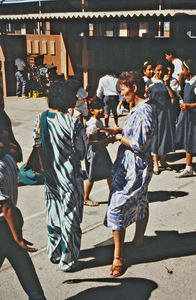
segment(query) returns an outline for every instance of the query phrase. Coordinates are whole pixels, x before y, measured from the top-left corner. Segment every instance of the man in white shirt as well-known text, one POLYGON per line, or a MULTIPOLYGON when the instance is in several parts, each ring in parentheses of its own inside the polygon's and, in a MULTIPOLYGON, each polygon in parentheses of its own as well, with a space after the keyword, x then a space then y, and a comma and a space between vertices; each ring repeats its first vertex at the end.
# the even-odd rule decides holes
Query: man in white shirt
POLYGON ((175 78, 180 82, 179 77, 182 72, 182 61, 178 58, 176 58, 176 56, 173 50, 167 49, 169 50, 165 50, 165 57, 167 61, 172 63, 174 66, 174 71, 172 75, 175 78))
POLYGON ((26 75, 26 65, 25 61, 21 58, 19 58, 19 57, 15 59, 15 65, 16 71, 15 75, 16 79, 16 96, 25 96, 26 82, 27 84, 26 75))
POLYGON ((104 122, 106 127, 108 127, 109 123, 109 118, 110 112, 112 109, 112 111, 114 118, 115 125, 118 126, 118 122, 117 107, 119 100, 119 94, 116 87, 118 79, 115 76, 111 75, 106 75, 100 78, 96 94, 98 98, 103 99, 104 103, 104 122))

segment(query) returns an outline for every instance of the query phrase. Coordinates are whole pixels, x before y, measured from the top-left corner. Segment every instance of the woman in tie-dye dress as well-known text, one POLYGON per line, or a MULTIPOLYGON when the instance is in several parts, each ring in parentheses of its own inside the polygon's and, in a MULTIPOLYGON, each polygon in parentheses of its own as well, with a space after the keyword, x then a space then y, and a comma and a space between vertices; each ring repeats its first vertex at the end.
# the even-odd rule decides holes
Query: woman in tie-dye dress
MULTIPOLYGON (((81 123, 78 119, 71 117, 67 111, 68 108, 74 105, 75 96, 77 91, 73 86, 71 81, 54 82, 49 90, 48 99, 49 110, 43 113, 40 120, 41 128, 41 141, 44 153, 43 157, 44 161, 45 177, 45 193, 47 220, 48 238, 48 254, 49 258, 52 263, 59 263, 59 268, 64 271, 70 269, 76 261, 79 255, 81 240, 81 233, 80 224, 82 220, 83 211, 84 193, 82 173, 80 161, 85 158, 87 146, 87 137, 84 129, 81 123)), ((34 140, 37 144, 37 130, 40 116, 38 116, 34 131, 34 140)))
POLYGON ((149 212, 147 190, 152 175, 153 167, 152 159, 150 150, 151 148, 151 142, 154 130, 154 118, 152 109, 148 99, 144 99, 144 82, 141 76, 136 72, 123 72, 119 78, 119 82, 121 90, 121 94, 127 102, 134 105, 127 118, 124 128, 104 129, 115 136, 115 140, 121 143, 118 151, 117 158, 113 166, 112 183, 109 198, 109 203, 105 221, 105 225, 113 230, 114 246, 114 254, 113 263, 110 271, 110 275, 115 277, 120 276, 123 272, 123 263, 122 254, 126 227, 135 222, 136 222, 136 229, 133 241, 134 245, 142 245, 144 234, 148 220, 148 216, 149 212))

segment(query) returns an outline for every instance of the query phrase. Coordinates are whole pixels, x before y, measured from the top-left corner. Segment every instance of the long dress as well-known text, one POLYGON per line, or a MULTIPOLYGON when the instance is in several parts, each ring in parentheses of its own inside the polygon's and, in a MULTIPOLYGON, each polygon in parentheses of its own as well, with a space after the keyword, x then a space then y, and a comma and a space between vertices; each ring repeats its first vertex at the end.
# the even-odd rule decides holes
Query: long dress
POLYGON ((154 117, 152 107, 148 103, 148 98, 137 105, 138 106, 133 107, 128 116, 122 134, 130 139, 130 145, 131 149, 122 144, 120 145, 115 163, 114 164, 112 174, 112 183, 109 198, 109 203, 107 212, 104 223, 108 227, 114 230, 122 230, 131 224, 146 217, 148 214, 148 194, 147 196, 148 185, 152 176, 153 168, 152 158, 150 151, 152 138, 154 131, 154 117))
MULTIPOLYGON (((187 112, 185 112, 181 111, 179 115, 178 121, 176 127, 176 139, 175 137, 176 144, 176 148, 179 149, 183 149, 190 153, 196 153, 196 108, 188 108, 187 112)), ((188 82, 186 82, 184 89, 184 96, 183 94, 184 103, 196 103, 196 76, 195 76, 188 82)))
MULTIPOLYGON (((84 159, 86 153, 88 140, 84 128, 78 119, 72 117, 68 114, 64 113, 55 113, 47 111, 41 117, 41 140, 45 156, 44 161, 46 170, 45 175, 45 193, 47 220, 48 238, 48 254, 49 258, 52 263, 59 263, 59 268, 64 271, 69 269, 76 261, 79 255, 81 240, 81 233, 80 224, 82 221, 84 195, 83 178, 80 160, 84 159)), ((36 140, 36 129, 38 125, 36 124, 34 131, 34 137, 36 140)), ((37 124, 39 116, 37 116, 37 124)))
POLYGON ((147 82, 147 86, 153 83, 155 84, 150 88, 149 93, 149 98, 151 101, 156 118, 156 132, 152 140, 151 151, 155 154, 163 155, 171 152, 175 151, 175 144, 174 140, 175 130, 175 119, 172 114, 173 110, 170 97, 166 87, 164 83, 160 80, 156 80, 154 77, 147 82))

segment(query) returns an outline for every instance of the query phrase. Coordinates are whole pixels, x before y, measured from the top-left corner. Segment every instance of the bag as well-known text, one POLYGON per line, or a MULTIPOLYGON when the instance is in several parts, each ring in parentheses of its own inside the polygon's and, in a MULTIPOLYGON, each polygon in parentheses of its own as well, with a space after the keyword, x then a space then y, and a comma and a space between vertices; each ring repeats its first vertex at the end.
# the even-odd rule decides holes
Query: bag
MULTIPOLYGON (((38 143, 33 146, 33 149, 30 154, 25 165, 25 170, 30 170, 30 169, 35 173, 42 173, 44 172, 43 159, 42 160, 43 155, 43 151, 41 143, 38 143)), ((38 126, 37 130, 37 134, 40 138, 41 134, 41 130, 40 121, 42 114, 40 117, 38 126)))
POLYGON ((25 165, 25 170, 30 170, 30 169, 35 173, 43 173, 44 171, 44 169, 42 159, 43 154, 42 153, 42 145, 40 144, 38 144, 33 146, 33 149, 30 154, 25 165))
POLYGON ((20 168, 18 172, 18 184, 19 186, 28 185, 40 185, 44 184, 44 178, 43 174, 33 172, 32 169, 26 170, 25 169, 25 164, 23 164, 20 168))

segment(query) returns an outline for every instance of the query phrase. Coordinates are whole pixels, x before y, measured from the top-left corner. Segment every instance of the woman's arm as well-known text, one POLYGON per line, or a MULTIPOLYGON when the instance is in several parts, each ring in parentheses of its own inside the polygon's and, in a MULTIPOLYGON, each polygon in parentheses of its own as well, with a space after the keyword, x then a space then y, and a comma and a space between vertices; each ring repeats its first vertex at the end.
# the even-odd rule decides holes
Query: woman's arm
POLYGON ((180 109, 184 112, 185 112, 189 109, 187 108, 193 109, 191 108, 196 108, 196 103, 183 103, 185 104, 180 104, 180 109))
POLYGON ((118 127, 116 128, 112 128, 107 127, 98 129, 100 132, 107 132, 112 135, 115 135, 119 133, 122 133, 123 128, 118 127))
POLYGON ((115 137, 115 141, 119 141, 120 142, 127 147, 129 147, 131 149, 130 145, 131 139, 125 136, 124 136, 120 133, 121 134, 116 134, 115 137))
POLYGON ((6 202, 1 205, 1 208, 5 219, 9 227, 13 237, 17 244, 24 249, 30 252, 36 252, 38 249, 27 246, 29 245, 34 245, 24 239, 23 240, 22 232, 22 228, 18 226, 17 217, 15 207, 9 202, 11 201, 6 202))
POLYGON ((88 141, 89 145, 95 145, 102 144, 106 146, 110 143, 114 143, 116 141, 114 136, 109 136, 105 138, 100 140, 94 139, 93 140, 93 135, 92 135, 88 133, 87 135, 88 137, 88 141))

